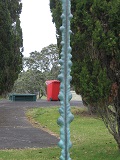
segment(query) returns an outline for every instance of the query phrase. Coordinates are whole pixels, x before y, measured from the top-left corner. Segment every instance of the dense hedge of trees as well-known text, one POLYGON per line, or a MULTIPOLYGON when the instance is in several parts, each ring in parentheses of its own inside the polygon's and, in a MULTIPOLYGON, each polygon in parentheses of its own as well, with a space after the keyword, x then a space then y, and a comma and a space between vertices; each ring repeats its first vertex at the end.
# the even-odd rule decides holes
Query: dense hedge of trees
MULTIPOLYGON (((90 109, 96 109, 100 114, 106 126, 115 139, 118 144, 120 150, 120 0, 88 0, 90 1, 84 0, 80 1, 76 0, 71 0, 71 9, 73 16, 71 23, 71 29, 73 33, 71 37, 72 55, 72 60, 73 64, 72 69, 72 76, 73 78, 72 83, 74 86, 76 93, 81 94, 84 102, 88 105, 90 109)), ((56 25, 58 44, 59 49, 60 47, 61 35, 59 29, 61 25, 61 21, 60 17, 61 11, 61 5, 60 1, 50 0, 50 8, 52 13, 53 19, 53 23, 54 21, 56 25)))
POLYGON ((22 40, 22 30, 20 26, 20 14, 22 9, 22 5, 21 0, 0 0, 0 95, 6 95, 8 91, 9 92, 10 92, 13 86, 14 82, 17 78, 22 68, 22 49, 23 45, 22 40))

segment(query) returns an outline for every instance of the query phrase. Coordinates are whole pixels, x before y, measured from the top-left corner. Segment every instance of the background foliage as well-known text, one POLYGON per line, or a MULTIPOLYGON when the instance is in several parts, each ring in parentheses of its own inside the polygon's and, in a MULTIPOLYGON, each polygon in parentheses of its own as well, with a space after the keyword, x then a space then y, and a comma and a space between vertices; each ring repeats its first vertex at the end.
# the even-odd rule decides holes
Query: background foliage
POLYGON ((57 79, 57 78, 59 71, 59 62, 58 64, 59 56, 59 52, 57 46, 57 45, 52 44, 48 46, 43 48, 40 52, 34 51, 36 52, 31 52, 29 57, 24 57, 23 60, 23 72, 20 73, 18 78, 14 85, 13 91, 11 92, 22 93, 35 93, 39 92, 40 94, 40 96, 46 95, 46 86, 45 82, 46 80, 57 79))

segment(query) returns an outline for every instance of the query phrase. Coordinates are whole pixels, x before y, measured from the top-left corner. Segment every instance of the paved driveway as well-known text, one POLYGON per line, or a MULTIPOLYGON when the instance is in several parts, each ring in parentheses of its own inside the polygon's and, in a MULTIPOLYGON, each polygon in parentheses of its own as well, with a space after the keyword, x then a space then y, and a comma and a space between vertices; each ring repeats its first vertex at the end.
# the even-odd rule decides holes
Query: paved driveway
MULTIPOLYGON (((29 122, 25 116, 25 113, 26 109, 36 107, 43 107, 58 106, 60 102, 56 101, 49 102, 45 100, 39 100, 41 101, 33 102, 20 102, 4 101, 0 101, 0 149, 12 149, 17 148, 15 149, 22 148, 38 148, 49 147, 57 145, 57 144, 59 140, 54 136, 40 129, 36 128, 33 127, 29 122)), ((77 106, 81 106, 82 104, 82 102, 78 101, 73 101, 72 100, 71 105, 77 106)))

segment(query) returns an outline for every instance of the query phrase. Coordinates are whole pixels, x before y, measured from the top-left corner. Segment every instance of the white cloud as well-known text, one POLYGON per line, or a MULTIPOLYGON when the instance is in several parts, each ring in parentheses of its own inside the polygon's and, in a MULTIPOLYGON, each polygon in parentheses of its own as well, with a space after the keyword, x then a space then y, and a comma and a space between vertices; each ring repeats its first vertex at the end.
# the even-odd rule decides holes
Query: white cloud
POLYGON ((47 46, 52 43, 55 44, 56 44, 55 26, 52 22, 52 19, 49 6, 49 0, 22 0, 23 6, 21 15, 20 20, 21 18, 21 25, 23 33, 23 37, 24 53, 22 53, 26 56, 29 56, 29 53, 36 50, 37 51, 41 51, 42 48, 47 46))

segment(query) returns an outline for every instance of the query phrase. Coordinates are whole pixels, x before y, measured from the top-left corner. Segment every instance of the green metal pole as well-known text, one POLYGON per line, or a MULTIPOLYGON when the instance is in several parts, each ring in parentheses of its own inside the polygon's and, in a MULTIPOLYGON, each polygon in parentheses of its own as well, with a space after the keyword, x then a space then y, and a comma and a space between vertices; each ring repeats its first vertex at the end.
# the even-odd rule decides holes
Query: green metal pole
POLYGON ((70 39, 71 30, 70 29, 70 21, 72 17, 71 10, 71 4, 70 0, 61 0, 62 4, 62 13, 61 17, 62 19, 62 25, 60 28, 60 29, 62 33, 62 37, 61 46, 62 44, 61 58, 59 62, 61 65, 61 72, 59 76, 58 77, 61 82, 60 89, 59 99, 60 99, 61 106, 59 109, 60 116, 58 120, 58 124, 61 126, 60 131, 60 140, 58 144, 61 149, 62 149, 61 153, 60 160, 71 160, 69 150, 71 148, 72 144, 70 140, 70 124, 74 117, 71 112, 70 109, 70 101, 72 97, 71 93, 70 92, 70 82, 72 78, 70 75, 71 68, 72 64, 71 59, 72 55, 71 54, 70 39))

